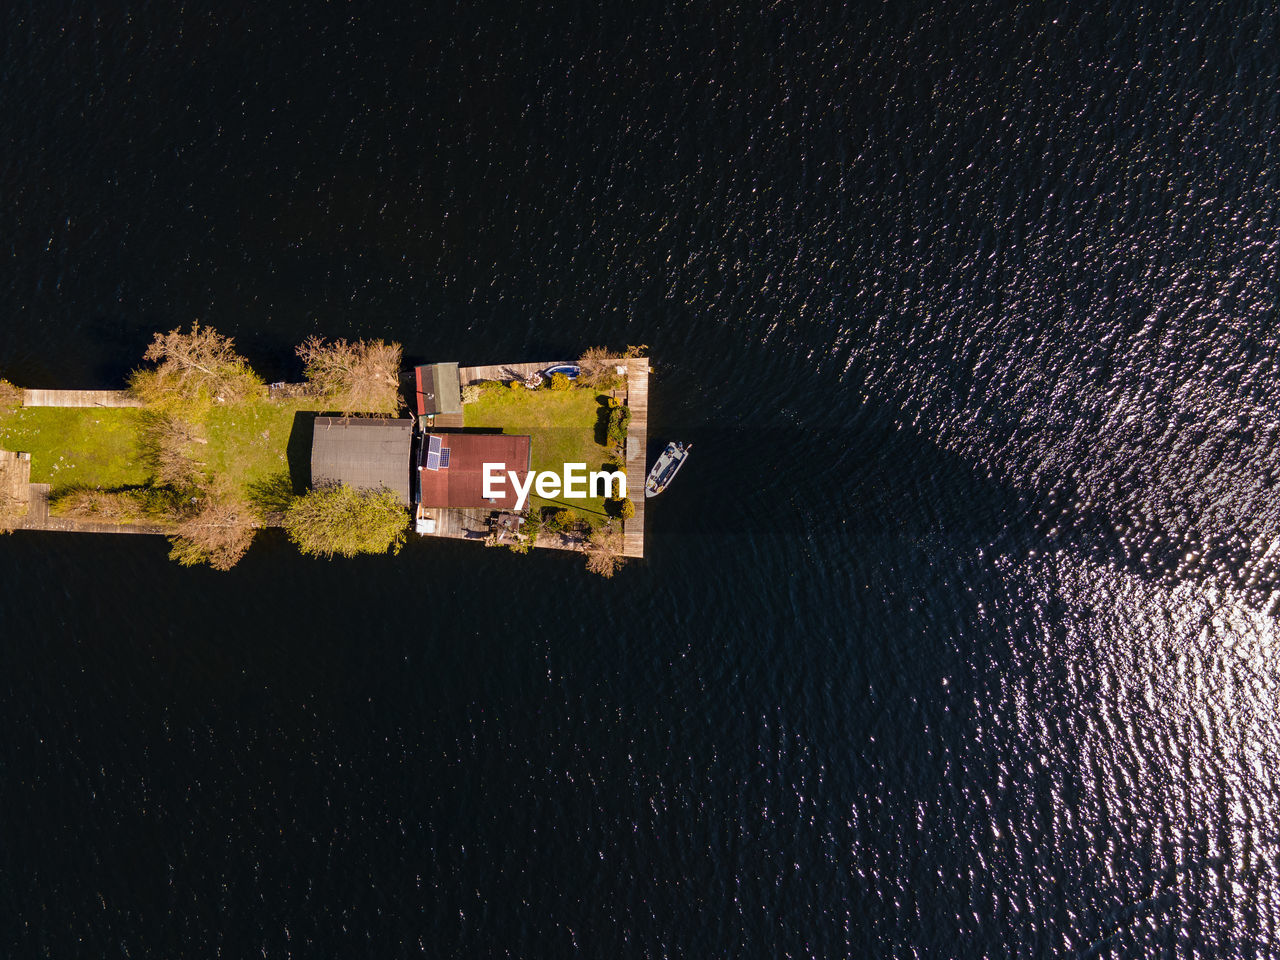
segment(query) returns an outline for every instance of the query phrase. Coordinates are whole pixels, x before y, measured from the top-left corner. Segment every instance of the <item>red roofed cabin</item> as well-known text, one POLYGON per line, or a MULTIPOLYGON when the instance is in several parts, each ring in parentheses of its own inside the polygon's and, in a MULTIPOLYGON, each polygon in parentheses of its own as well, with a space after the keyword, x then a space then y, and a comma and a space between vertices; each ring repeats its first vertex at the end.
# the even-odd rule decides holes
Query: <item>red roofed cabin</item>
POLYGON ((514 510, 518 498, 507 471, 515 471, 523 485, 530 470, 530 437, 526 435, 456 433, 429 433, 423 436, 418 456, 417 475, 417 503, 424 508, 470 508, 514 510), (501 464, 503 483, 493 485, 503 496, 488 500, 483 495, 485 462, 501 464))

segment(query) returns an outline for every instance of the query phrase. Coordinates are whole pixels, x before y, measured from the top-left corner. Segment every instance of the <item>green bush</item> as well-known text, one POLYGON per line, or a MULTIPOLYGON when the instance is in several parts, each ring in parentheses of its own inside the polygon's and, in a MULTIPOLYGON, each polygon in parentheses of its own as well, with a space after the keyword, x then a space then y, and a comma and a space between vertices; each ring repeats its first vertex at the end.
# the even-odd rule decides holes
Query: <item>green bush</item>
POLYGON ((541 529, 540 511, 536 510, 529 510, 520 529, 520 533, 524 537, 527 547, 531 547, 536 544, 541 529))
POLYGON ((563 533, 571 522, 571 514, 567 509, 557 507, 545 508, 542 520, 543 527, 550 533, 557 534, 563 533))
POLYGON ((345 485, 331 485, 318 488, 295 500, 285 513, 284 525, 289 537, 304 555, 331 558, 335 555, 350 557, 363 553, 399 552, 404 543, 409 518, 397 495, 391 490, 361 491, 345 485))
POLYGON ((628 498, 611 497, 605 501, 605 511, 611 517, 626 520, 633 518, 636 510, 634 502, 628 498))
POLYGON ((519 390, 523 388, 522 382, 517 380, 512 380, 507 383, 508 389, 514 392, 519 390))
POLYGON ((625 441, 631 415, 628 407, 618 407, 610 411, 607 433, 608 439, 613 442, 620 444, 625 441))
POLYGON ((571 389, 573 384, 567 375, 560 373, 553 373, 549 379, 548 384, 549 389, 556 391, 563 391, 571 389))

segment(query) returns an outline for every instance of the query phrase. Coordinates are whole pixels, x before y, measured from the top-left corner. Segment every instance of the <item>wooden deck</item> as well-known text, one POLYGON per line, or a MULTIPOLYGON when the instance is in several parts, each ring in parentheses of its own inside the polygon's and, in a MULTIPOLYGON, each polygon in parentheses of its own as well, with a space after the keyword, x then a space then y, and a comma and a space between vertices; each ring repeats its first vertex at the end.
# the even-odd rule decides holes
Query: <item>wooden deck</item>
POLYGON ((21 526, 29 509, 30 472, 31 467, 30 454, 0 450, 0 530, 21 526))
POLYGON ((547 361, 545 362, 535 362, 459 367, 460 382, 464 385, 471 383, 489 380, 506 381, 515 379, 522 380, 557 363, 572 362, 575 361, 547 361))
POLYGON ((72 407, 76 408, 97 407, 139 407, 143 405, 124 390, 52 390, 24 389, 23 405, 27 407, 72 407))
POLYGON ((635 505, 635 516, 623 524, 623 554, 627 557, 642 558, 644 554, 644 515, 645 507, 644 484, 647 473, 647 419, 649 366, 647 357, 627 359, 627 405, 631 413, 626 444, 626 473, 628 481, 628 495, 635 505))
MULTIPOLYGON (((450 538, 482 543, 489 534, 489 510, 478 509, 428 508, 424 511, 436 521, 436 532, 420 536, 450 538)), ((538 549, 555 549, 580 552, 583 548, 582 543, 555 534, 541 533, 535 545, 538 549)))
POLYGON ((458 413, 456 414, 439 414, 429 415, 423 418, 427 421, 428 429, 460 429, 465 426, 464 413, 458 413))

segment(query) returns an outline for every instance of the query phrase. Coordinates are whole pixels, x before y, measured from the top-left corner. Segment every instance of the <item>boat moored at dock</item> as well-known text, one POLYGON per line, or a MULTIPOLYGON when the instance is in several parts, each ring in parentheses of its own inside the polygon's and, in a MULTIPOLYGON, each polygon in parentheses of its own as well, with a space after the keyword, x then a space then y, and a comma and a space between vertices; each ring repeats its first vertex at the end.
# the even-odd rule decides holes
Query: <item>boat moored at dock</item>
POLYGON ((668 486, 686 460, 693 444, 686 444, 680 441, 671 441, 655 463, 648 476, 645 486, 645 498, 654 497, 663 492, 668 486))

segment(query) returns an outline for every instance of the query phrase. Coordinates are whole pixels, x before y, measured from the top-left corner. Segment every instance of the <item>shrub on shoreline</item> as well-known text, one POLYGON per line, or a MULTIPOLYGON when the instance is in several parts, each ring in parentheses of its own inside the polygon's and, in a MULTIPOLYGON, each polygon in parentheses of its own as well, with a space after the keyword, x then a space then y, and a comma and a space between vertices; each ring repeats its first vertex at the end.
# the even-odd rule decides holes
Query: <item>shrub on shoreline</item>
POLYGON ((216 487, 202 493, 184 513, 170 542, 171 546, 170 558, 185 566, 207 564, 217 571, 226 571, 235 566, 248 550, 257 531, 251 508, 241 495, 224 487, 216 487))
POLYGON ((621 534, 610 523, 592 530, 588 537, 585 549, 587 556, 586 568, 590 572, 595 573, 607 579, 612 578, 623 561, 622 551, 623 543, 621 534))
POLYGON ((391 490, 361 491, 346 485, 330 485, 313 489, 293 502, 285 513, 284 525, 289 537, 304 555, 330 559, 334 556, 351 557, 364 553, 398 553, 404 544, 409 517, 396 494, 391 490))

